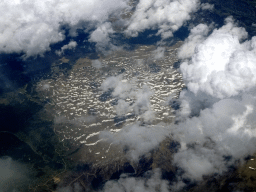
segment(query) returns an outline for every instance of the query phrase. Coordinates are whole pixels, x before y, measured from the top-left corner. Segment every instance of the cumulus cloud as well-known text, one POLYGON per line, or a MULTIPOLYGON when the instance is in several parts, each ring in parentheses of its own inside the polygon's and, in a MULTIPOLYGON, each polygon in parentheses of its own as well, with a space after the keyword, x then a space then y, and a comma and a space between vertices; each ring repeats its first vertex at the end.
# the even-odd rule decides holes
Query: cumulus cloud
POLYGON ((255 115, 255 102, 256 97, 248 94, 244 94, 241 99, 223 99, 213 104, 213 106, 200 111, 199 116, 195 116, 177 124, 179 125, 172 126, 172 133, 175 139, 179 140, 182 143, 180 151, 174 155, 174 162, 176 163, 186 171, 186 176, 198 180, 202 179, 202 176, 214 173, 221 173, 227 170, 227 166, 233 164, 235 160, 239 159, 241 160, 248 155, 252 155, 255 151, 254 145, 256 141, 256 128, 254 122, 252 119, 255 115), (225 158, 226 155, 232 157, 228 162, 225 158))
POLYGON ((31 173, 27 167, 18 162, 13 160, 9 157, 2 157, 0 160, 0 191, 13 191, 20 190, 22 191, 26 189, 29 184, 30 179, 29 178, 29 177, 31 173))
POLYGON ((134 37, 138 36, 138 33, 143 31, 147 29, 158 29, 157 35, 161 35, 163 39, 165 39, 173 36, 173 32, 179 29, 183 25, 185 21, 187 21, 191 18, 190 15, 191 13, 196 11, 199 5, 199 0, 172 0, 174 1, 168 0, 141 0, 138 4, 134 13, 129 21, 128 26, 125 32, 128 36, 132 36, 134 37))
MULTIPOLYGON (((0 52, 9 53, 24 53, 28 57, 34 55, 41 54, 50 49, 50 44, 56 43, 65 39, 64 33, 60 29, 61 24, 68 24, 73 32, 78 27, 80 22, 89 22, 94 23, 98 26, 100 26, 108 20, 108 16, 113 13, 117 14, 123 9, 128 7, 126 0, 91 0, 84 2, 78 0, 72 1, 68 1, 64 0, 60 1, 55 0, 51 1, 45 0, 27 0, 23 1, 19 0, 15 1, 9 1, 5 0, 0 2, 0 9, 1 13, 0 20, 0 52)), ((100 30, 98 27, 95 33, 100 30)), ((93 34, 91 38, 95 36, 93 34)))
POLYGON ((128 191, 141 192, 155 192, 159 191, 164 192, 168 192, 169 190, 168 181, 164 180, 161 179, 161 170, 159 169, 155 169, 151 171, 146 172, 144 177, 137 178, 133 177, 128 177, 128 175, 123 174, 119 180, 115 181, 108 181, 105 185, 103 189, 104 192, 124 192, 128 191))
POLYGON ((178 56, 180 59, 184 59, 192 57, 193 53, 194 54, 196 46, 206 39, 206 35, 207 36, 209 32, 209 28, 207 25, 203 24, 200 24, 198 25, 192 29, 191 29, 189 37, 185 40, 184 44, 180 47, 178 52, 178 56))
POLYGON ((174 163, 185 171, 182 177, 189 178, 193 180, 202 180, 203 176, 216 173, 220 174, 228 170, 228 167, 235 164, 238 159, 241 163, 246 156, 251 155, 255 152, 256 133, 255 120, 256 99, 255 92, 255 68, 253 64, 255 61, 255 36, 246 41, 247 33, 244 28, 239 27, 234 23, 233 19, 230 17, 226 19, 226 24, 220 28, 215 30, 207 37, 209 30, 208 26, 201 24, 192 29, 191 33, 179 51, 179 57, 186 60, 181 65, 181 71, 186 82, 188 89, 181 92, 180 96, 181 108, 178 114, 180 119, 178 123, 170 127, 174 139, 180 142, 181 146, 180 150, 174 155, 174 163), (193 49, 187 50, 188 44, 193 49))
POLYGON ((77 45, 78 44, 74 41, 70 41, 69 44, 65 45, 62 47, 61 46, 61 50, 56 51, 56 54, 60 56, 61 55, 63 54, 65 50, 70 49, 74 49, 77 45))
POLYGON ((112 50, 116 48, 115 47, 114 45, 110 43, 110 35, 114 33, 114 31, 110 22, 106 22, 104 23, 99 25, 96 30, 91 33, 89 40, 89 42, 95 42, 97 47, 100 48, 108 48, 112 50))
MULTIPOLYGON (((184 78, 188 82, 187 86, 192 92, 197 93, 201 91, 218 98, 225 98, 237 95, 242 91, 246 89, 248 90, 254 86, 256 81, 256 69, 254 64, 256 60, 255 49, 255 42, 256 38, 254 37, 250 40, 243 42, 241 42, 247 38, 247 33, 244 28, 237 27, 232 18, 226 18, 226 23, 223 27, 214 30, 210 36, 201 42, 194 41, 193 37, 188 40, 187 44, 191 44, 195 46, 194 53, 190 61, 186 61, 181 64, 180 68, 184 78), (193 43, 199 43, 196 45, 193 43)), ((182 49, 179 54, 182 57, 190 55, 184 52, 187 49, 182 49)))

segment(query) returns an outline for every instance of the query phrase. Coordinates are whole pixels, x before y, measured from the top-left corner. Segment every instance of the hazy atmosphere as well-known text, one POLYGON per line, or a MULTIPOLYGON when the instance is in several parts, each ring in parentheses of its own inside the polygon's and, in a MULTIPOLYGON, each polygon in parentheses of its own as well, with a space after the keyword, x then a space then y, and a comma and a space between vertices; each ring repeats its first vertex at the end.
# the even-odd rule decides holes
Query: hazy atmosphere
POLYGON ((46 191, 71 192, 93 191, 98 192, 115 192, 222 191, 256 191, 256 89, 256 0, 72 0, 1 0, 0 5, 0 144, 0 192, 46 191))

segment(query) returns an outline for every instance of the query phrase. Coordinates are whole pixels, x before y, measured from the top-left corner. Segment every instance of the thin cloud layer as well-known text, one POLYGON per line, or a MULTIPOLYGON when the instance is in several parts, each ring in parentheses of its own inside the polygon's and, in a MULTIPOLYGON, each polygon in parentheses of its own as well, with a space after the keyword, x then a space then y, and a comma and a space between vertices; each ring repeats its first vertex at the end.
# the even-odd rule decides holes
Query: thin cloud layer
POLYGON ((135 162, 138 162, 139 158, 143 155, 147 154, 148 153, 152 150, 158 147, 159 143, 165 139, 170 134, 170 130, 163 126, 141 126, 138 124, 133 124, 122 128, 122 130, 115 134, 113 134, 110 132, 104 131, 100 133, 100 138, 110 143, 121 146, 126 149, 127 153, 127 157, 131 160, 135 162))
POLYGON ((31 173, 27 167, 18 162, 13 160, 9 157, 2 157, 0 160, 0 191, 8 191, 25 190, 25 189, 29 184, 29 177, 31 173))

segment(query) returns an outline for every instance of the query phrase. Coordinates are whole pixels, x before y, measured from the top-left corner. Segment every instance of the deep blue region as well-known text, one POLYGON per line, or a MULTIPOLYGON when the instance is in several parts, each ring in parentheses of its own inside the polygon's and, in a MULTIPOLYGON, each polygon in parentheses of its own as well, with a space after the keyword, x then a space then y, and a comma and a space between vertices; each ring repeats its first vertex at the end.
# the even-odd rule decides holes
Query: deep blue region
MULTIPOLYGON (((74 37, 69 36, 69 33, 70 27, 67 25, 62 24, 60 28, 60 32, 61 30, 65 36, 65 38, 63 41, 53 44, 49 45, 51 50, 44 53, 44 57, 37 56, 33 57, 31 57, 22 62, 23 66, 26 65, 26 67, 24 67, 24 71, 31 76, 38 76, 38 74, 42 74, 42 75, 41 79, 46 73, 50 72, 50 68, 52 64, 53 63, 57 61, 58 62, 59 58, 64 56, 68 59, 70 60, 70 64, 74 63, 77 59, 86 54, 88 54, 89 58, 97 58, 96 54, 95 53, 95 46, 91 43, 87 41, 91 31, 86 32, 85 34, 84 29, 78 29, 77 31, 77 35, 78 36, 74 37), (71 40, 77 41, 78 45, 74 50, 65 50, 63 54, 64 55, 58 56, 55 52, 56 50, 60 50, 63 46, 68 44, 71 40)), ((59 67, 68 69, 71 67, 67 65, 69 64, 64 64, 59 67)), ((21 54, 16 57, 18 61, 22 60, 20 58, 21 54)))
POLYGON ((169 104, 172 108, 176 110, 180 109, 180 102, 177 100, 173 100, 169 102, 169 104))
POLYGON ((10 132, 15 133, 26 128, 29 124, 29 121, 33 119, 33 115, 37 112, 42 109, 42 106, 38 105, 37 103, 31 102, 25 102, 25 100, 22 104, 16 103, 15 103, 11 105, 0 105, 0 120, 1 124, 0 131, 6 131, 10 132))
POLYGON ((183 41, 188 37, 190 32, 188 28, 189 27, 183 26, 181 27, 176 31, 173 33, 174 37, 180 39, 182 41, 183 41))
MULTIPOLYGON (((238 191, 235 189, 237 189, 236 185, 237 185, 241 182, 242 182, 244 181, 240 178, 227 178, 225 181, 224 185, 220 187, 222 188, 217 191, 220 192, 231 192, 238 191)), ((245 186, 245 189, 244 187, 243 192, 250 192, 253 190, 251 189, 250 189, 245 186)), ((208 184, 211 185, 210 181, 209 180, 208 184)))
POLYGON ((130 174, 134 175, 135 171, 133 167, 128 163, 126 163, 122 166, 123 167, 114 173, 112 175, 110 179, 111 180, 117 180, 119 179, 121 174, 125 173, 130 175, 131 176, 130 174))
POLYGON ((135 49, 138 45, 152 45, 156 43, 161 40, 161 36, 156 34, 158 30, 156 30, 148 29, 144 31, 139 33, 137 37, 127 37, 122 33, 116 33, 114 38, 113 43, 114 44, 118 46, 123 45, 125 50, 131 50, 135 49))
POLYGON ((2 65, 0 67, 0 93, 4 93, 3 92, 16 90, 18 88, 23 86, 30 81, 30 77, 25 73, 24 72, 24 67, 23 67, 25 63, 21 58, 21 54, 0 54, 0 60, 2 65))
POLYGON ((238 22, 238 26, 243 27, 245 28, 249 35, 249 40, 252 36, 256 36, 256 28, 251 26, 254 22, 255 23, 256 18, 255 14, 256 12, 256 8, 246 0, 229 0, 225 1, 221 0, 201 0, 201 3, 209 3, 214 5, 214 9, 212 10, 200 10, 197 12, 193 14, 192 20, 189 21, 189 23, 193 23, 194 26, 199 25, 197 24, 203 23, 209 25, 210 25, 213 21, 217 28, 221 27, 225 24, 224 21, 228 16, 232 16, 234 19, 237 24, 238 22))
POLYGON ((118 74, 121 74, 125 72, 125 69, 123 68, 119 70, 118 74))
POLYGON ((102 102, 104 102, 111 98, 112 98, 112 93, 114 90, 113 89, 109 89, 109 90, 104 92, 103 94, 99 96, 99 100, 102 102))
POLYGON ((157 30, 148 29, 140 33, 139 34, 137 37, 129 38, 127 38, 127 42, 125 43, 132 44, 136 44, 151 45, 156 43, 161 40, 161 36, 160 35, 156 35, 156 34, 158 30, 157 30))
POLYGON ((248 3, 246 2, 248 1, 240 0, 226 0, 224 1, 216 1, 216 4, 221 6, 225 9, 226 9, 232 13, 232 14, 239 15, 246 17, 250 17, 254 18, 255 16, 255 7, 254 7, 248 3))
POLYGON ((102 177, 98 174, 97 177, 96 177, 92 180, 91 185, 94 190, 102 190, 104 186, 104 182, 102 177))
POLYGON ((219 192, 224 190, 220 189, 220 183, 216 178, 217 175, 213 175, 212 177, 207 177, 207 179, 208 179, 206 183, 206 187, 202 187, 204 188, 211 189, 211 191, 217 191, 219 192))
POLYGON ((170 151, 173 153, 177 153, 178 151, 181 147, 180 143, 176 141, 174 141, 174 140, 170 142, 169 147, 170 151))
POLYGON ((134 114, 129 114, 131 115, 122 116, 118 116, 114 117, 114 120, 115 126, 119 127, 120 126, 126 121, 126 119, 132 118, 136 115, 134 114))
POLYGON ((95 53, 95 46, 93 51, 89 51, 87 50, 91 50, 91 47, 89 46, 93 45, 88 41, 90 34, 95 28, 91 29, 86 32, 86 27, 87 25, 85 23, 83 27, 76 30, 76 33, 77 35, 73 37, 69 35, 71 29, 69 25, 65 24, 61 25, 59 30, 65 35, 65 39, 63 41, 56 43, 50 46, 54 50, 60 50, 62 46, 66 45, 67 44, 72 40, 76 41, 79 47, 84 46, 86 47, 86 50, 84 51, 92 52, 94 51, 95 53), (90 47, 90 49, 88 49, 89 47, 90 47))
POLYGON ((180 68, 181 62, 182 61, 178 61, 173 64, 173 68, 176 69, 180 68))
POLYGON ((177 181, 176 174, 175 172, 170 171, 168 172, 164 170, 162 170, 162 178, 163 180, 167 180, 173 182, 177 181))
POLYGON ((196 182, 195 182, 188 178, 185 178, 181 180, 187 185, 183 188, 183 191, 188 191, 192 188, 196 186, 196 182))
POLYGON ((151 157, 149 160, 146 158, 142 156, 140 159, 138 164, 139 170, 137 170, 136 176, 139 177, 146 176, 144 175, 147 171, 152 170, 152 166, 153 160, 151 157))
POLYGON ((205 14, 200 17, 204 20, 205 20, 209 19, 214 22, 220 27, 224 25, 224 19, 228 17, 228 16, 232 16, 238 24, 240 27, 244 27, 248 33, 249 35, 249 40, 252 36, 256 36, 256 32, 255 27, 251 27, 254 22, 255 24, 256 16, 255 0, 253 5, 249 0, 228 0, 224 1, 220 0, 202 0, 202 3, 207 2, 211 4, 214 4, 214 9, 213 11, 209 11, 205 10, 203 13, 205 14))
POLYGON ((90 169, 90 165, 88 164, 78 164, 74 169, 75 173, 76 172, 82 173, 88 171, 90 169))
POLYGON ((76 41, 77 43, 77 47, 74 48, 74 50, 65 50, 62 56, 61 57, 65 56, 67 58, 73 63, 74 62, 81 57, 85 57, 85 55, 89 57, 91 59, 97 59, 98 57, 97 58, 95 43, 90 43, 88 40, 91 33, 95 28, 85 31, 87 26, 88 26, 88 23, 83 23, 82 25, 83 27, 76 30, 77 36, 71 37, 69 33, 71 28, 70 27, 69 25, 65 24, 61 25, 60 30, 61 31, 62 31, 65 36, 65 39, 62 41, 51 45, 51 49, 54 51, 59 50, 65 45, 66 45, 72 40, 76 41))
POLYGON ((118 98, 114 99, 111 101, 111 105, 114 106, 118 104, 118 99, 116 99, 118 98))
POLYGON ((9 132, 0 132, 0 157, 2 157, 6 156, 10 157, 14 160, 16 160, 24 163, 28 163, 40 161, 43 159, 38 155, 31 149, 29 145, 22 141, 17 137, 13 134, 9 132))
POLYGON ((127 117, 125 116, 118 116, 114 117, 114 120, 115 126, 118 126, 116 127, 120 126, 126 121, 127 117))
POLYGON ((58 69, 64 70, 65 69, 69 70, 73 67, 69 64, 71 63, 61 63, 58 67, 60 68, 58 69))
POLYGON ((233 158, 232 157, 231 155, 226 155, 228 156, 223 156, 224 161, 228 162, 229 161, 233 158))
MULTIPOLYGON (((52 63, 56 62, 58 59, 54 51, 48 51, 44 53, 44 57, 38 56, 30 57, 26 59, 23 59, 23 57, 24 53, 18 54, 0 54, 1 67, 0 68, 0 93, 2 93, 10 91, 14 91, 19 88, 33 81, 34 84, 36 81, 46 77, 45 73, 46 74, 50 72, 52 63)), ((66 68, 69 64, 65 64, 60 68, 66 68)))
POLYGON ((229 15, 223 16, 224 15, 219 15, 217 11, 216 13, 216 7, 217 5, 213 2, 211 2, 215 0, 201 0, 201 3, 207 3, 214 4, 214 9, 213 11, 209 10, 201 10, 201 9, 194 13, 192 18, 187 25, 192 23, 194 27, 202 23, 205 24, 209 25, 212 24, 213 21, 215 25, 216 24, 217 27, 220 27, 224 25, 224 19, 229 15))
MULTIPOLYGON (((55 161, 51 161, 47 163, 47 167, 48 167, 54 170, 55 169, 59 170, 64 168, 64 167, 63 163, 60 163, 55 161)), ((51 150, 54 148, 50 149, 51 150)))
POLYGON ((249 155, 245 157, 244 160, 247 161, 253 158, 253 156, 249 155))

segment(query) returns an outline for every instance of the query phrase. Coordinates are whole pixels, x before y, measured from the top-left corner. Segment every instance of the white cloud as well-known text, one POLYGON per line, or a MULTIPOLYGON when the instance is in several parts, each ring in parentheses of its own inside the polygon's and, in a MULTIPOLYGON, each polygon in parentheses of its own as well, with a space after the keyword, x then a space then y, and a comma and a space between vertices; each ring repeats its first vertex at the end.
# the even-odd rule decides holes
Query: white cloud
POLYGON ((57 51, 56 50, 56 54, 60 55, 59 56, 63 54, 65 50, 70 49, 74 49, 77 45, 78 44, 74 41, 70 41, 69 44, 65 45, 62 47, 61 46, 61 50, 57 51))
POLYGON ((183 25, 185 21, 187 21, 191 18, 190 15, 192 12, 196 11, 199 5, 199 0, 172 0, 174 1, 168 0, 141 0, 138 4, 134 13, 129 21, 128 27, 125 31, 127 35, 135 37, 139 35, 137 34, 147 29, 158 29, 158 35, 161 35, 163 39, 173 36, 173 32, 177 30, 183 25))
POLYGON ((179 100, 181 103, 180 109, 177 113, 178 124, 170 126, 171 132, 174 139, 180 142, 181 146, 179 150, 174 156, 174 163, 185 171, 182 177, 189 178, 193 180, 202 180, 203 175, 208 175, 216 173, 221 174, 228 170, 228 166, 233 165, 239 160, 241 163, 246 156, 255 154, 256 131, 255 120, 256 98, 255 93, 255 80, 256 71, 253 63, 256 61, 255 46, 256 38, 254 37, 250 40, 244 41, 247 37, 247 33, 244 28, 237 27, 232 18, 228 17, 225 25, 218 29, 216 29, 207 37, 211 27, 201 24, 193 28, 189 36, 179 50, 178 57, 185 60, 181 65, 181 70, 188 89, 181 92, 179 100), (231 157, 229 160, 224 157, 231 157))
POLYGON ((20 1, 22 0, 12 1, 4 0, 0 2, 0 9, 1 13, 0 20, 0 52, 9 53, 15 52, 19 53, 24 52, 27 57, 34 55, 41 54, 50 49, 50 44, 62 41, 65 37, 60 30, 61 24, 68 24, 73 32, 80 22, 93 22, 99 26, 103 23, 108 20, 109 14, 113 13, 117 14, 123 9, 128 7, 126 0, 93 0, 83 1, 77 0, 71 1, 63 0, 59 1, 55 0, 28 0, 20 1))
MULTIPOLYGON (((241 41, 247 38, 247 33, 244 28, 238 27, 237 28, 233 21, 230 17, 226 19, 226 25, 218 29, 215 29, 210 36, 203 41, 202 40, 198 41, 193 55, 190 61, 186 61, 181 64, 180 68, 184 78, 188 83, 187 85, 190 91, 197 93, 201 91, 218 98, 223 98, 238 95, 242 90, 253 88, 256 82, 256 68, 254 64, 256 62, 255 45, 256 38, 254 36, 251 40, 241 43, 241 41)), ((184 56, 191 55, 191 51, 188 55, 183 48, 178 55, 184 56)), ((195 46, 194 38, 190 38, 186 43, 195 46)))
POLYGON ((104 192, 128 192, 126 191, 133 192, 155 192, 159 191, 164 192, 168 192, 169 190, 168 181, 164 180, 161 179, 161 170, 159 169, 155 169, 151 171, 149 171, 145 174, 150 178, 139 177, 141 178, 129 177, 127 176, 129 175, 121 175, 121 178, 117 181, 107 181, 103 189, 104 192))
POLYGON ((189 37, 185 40, 184 44, 179 48, 178 54, 178 58, 182 59, 191 58, 194 53, 196 46, 202 42, 203 41, 204 41, 209 32, 209 28, 207 25, 203 24, 200 24, 198 25, 192 29, 191 29, 189 37))

